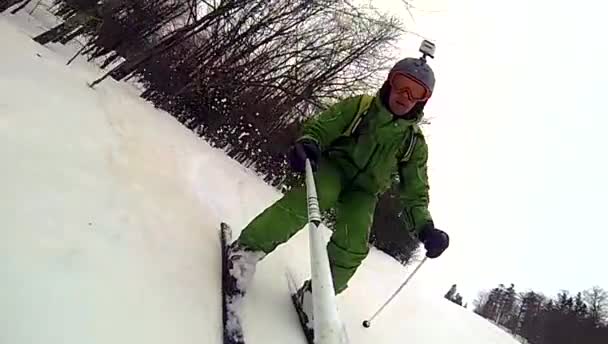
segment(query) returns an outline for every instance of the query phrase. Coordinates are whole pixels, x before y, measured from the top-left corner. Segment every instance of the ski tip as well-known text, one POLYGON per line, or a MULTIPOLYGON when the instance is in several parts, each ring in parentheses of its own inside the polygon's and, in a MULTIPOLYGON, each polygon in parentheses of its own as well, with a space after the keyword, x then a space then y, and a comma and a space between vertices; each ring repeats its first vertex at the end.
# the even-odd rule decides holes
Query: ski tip
POLYGON ((221 237, 223 242, 227 243, 227 244, 231 242, 232 240, 232 230, 230 226, 226 223, 225 222, 221 222, 220 227, 221 227, 220 232, 221 237))

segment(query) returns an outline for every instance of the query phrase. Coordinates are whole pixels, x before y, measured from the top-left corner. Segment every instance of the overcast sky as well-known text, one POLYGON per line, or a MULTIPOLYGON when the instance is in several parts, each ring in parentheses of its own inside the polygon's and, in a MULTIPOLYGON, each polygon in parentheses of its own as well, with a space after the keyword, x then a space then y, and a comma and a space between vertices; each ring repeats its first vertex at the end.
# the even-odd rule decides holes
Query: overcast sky
MULTIPOLYGON (((433 40, 437 46, 436 57, 431 63, 437 78, 436 92, 426 108, 433 124, 426 129, 430 150, 431 206, 437 226, 451 233, 452 246, 444 256, 431 262, 421 272, 431 289, 445 292, 451 283, 458 283, 466 298, 473 299, 479 290, 513 282, 520 291, 530 288, 552 296, 562 288, 575 292, 596 285, 608 288, 608 227, 605 220, 608 179, 608 111, 605 104, 608 78, 606 36, 608 32, 605 17, 608 7, 604 1, 539 1, 439 0, 415 1, 414 23, 400 0, 377 0, 377 4, 403 15, 412 30, 433 40)), ((402 44, 404 55, 418 55, 419 38, 411 34, 402 44)))

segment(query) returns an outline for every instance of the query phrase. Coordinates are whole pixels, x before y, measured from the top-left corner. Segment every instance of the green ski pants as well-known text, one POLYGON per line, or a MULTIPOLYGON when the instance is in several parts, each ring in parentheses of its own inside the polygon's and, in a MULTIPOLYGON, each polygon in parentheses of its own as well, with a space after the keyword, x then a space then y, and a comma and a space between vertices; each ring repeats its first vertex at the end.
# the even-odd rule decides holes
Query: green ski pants
MULTIPOLYGON (((345 189, 343 177, 339 168, 326 160, 321 163, 315 177, 320 207, 323 210, 336 207, 336 222, 334 231, 327 246, 327 250, 336 294, 340 293, 347 288, 347 283, 369 252, 368 240, 378 197, 372 193, 351 187, 345 189)), ((307 198, 305 186, 292 188, 279 200, 265 210, 249 223, 240 236, 238 240, 240 244, 249 249, 270 253, 279 245, 287 241, 307 224, 307 198)))

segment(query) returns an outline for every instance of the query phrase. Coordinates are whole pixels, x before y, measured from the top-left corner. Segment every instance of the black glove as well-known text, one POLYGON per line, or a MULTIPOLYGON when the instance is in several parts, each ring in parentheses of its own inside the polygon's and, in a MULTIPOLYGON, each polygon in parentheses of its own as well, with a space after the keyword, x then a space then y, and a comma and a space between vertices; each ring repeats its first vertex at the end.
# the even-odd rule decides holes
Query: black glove
POLYGON ((319 145, 315 141, 308 139, 303 139, 298 141, 291 146, 287 154, 287 158, 293 170, 301 173, 305 172, 305 162, 307 158, 309 159, 312 167, 313 171, 317 171, 319 160, 321 155, 321 151, 319 145))
POLYGON ((434 227, 434 224, 430 223, 426 223, 418 235, 419 240, 423 243, 426 250, 426 256, 430 258, 437 258, 448 248, 449 244, 449 238, 448 234, 441 230, 434 227))

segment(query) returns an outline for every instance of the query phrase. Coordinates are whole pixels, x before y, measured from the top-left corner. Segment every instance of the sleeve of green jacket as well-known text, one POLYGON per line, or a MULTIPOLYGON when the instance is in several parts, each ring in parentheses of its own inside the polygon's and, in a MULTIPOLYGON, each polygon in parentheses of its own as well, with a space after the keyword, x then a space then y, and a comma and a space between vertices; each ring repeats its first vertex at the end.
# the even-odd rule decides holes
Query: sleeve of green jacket
POLYGON ((333 105, 324 111, 312 117, 304 123, 302 135, 299 140, 306 138, 311 139, 317 142, 322 150, 326 149, 330 144, 344 132, 353 120, 357 112, 361 96, 356 96, 345 99, 333 105))
POLYGON ((407 230, 417 233, 425 223, 432 222, 432 218, 428 208, 429 204, 429 185, 427 173, 428 147, 423 137, 419 137, 412 154, 410 158, 407 162, 403 162, 399 165, 400 185, 400 200, 404 210, 403 215, 407 226, 407 230))

